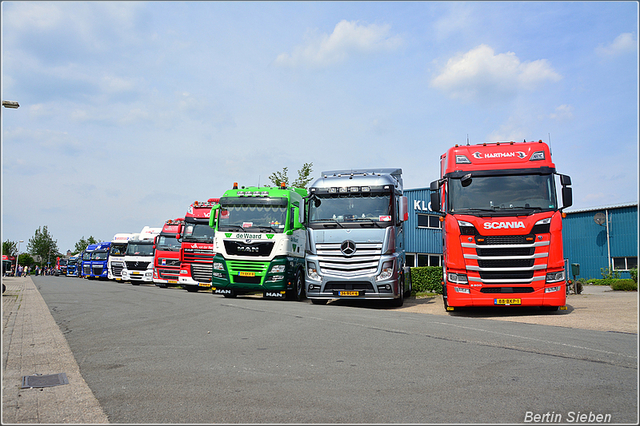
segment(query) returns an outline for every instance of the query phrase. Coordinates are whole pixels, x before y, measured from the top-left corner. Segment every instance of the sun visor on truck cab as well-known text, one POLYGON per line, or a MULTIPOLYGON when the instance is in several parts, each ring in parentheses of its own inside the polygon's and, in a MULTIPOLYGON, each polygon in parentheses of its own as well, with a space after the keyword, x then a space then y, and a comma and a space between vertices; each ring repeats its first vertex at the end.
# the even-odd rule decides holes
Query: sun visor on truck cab
POLYGON ((555 168, 547 167, 542 167, 540 168, 518 169, 492 170, 475 170, 471 171, 467 170, 463 171, 457 171, 445 174, 445 177, 450 178, 459 179, 468 174, 472 174, 472 177, 491 176, 520 175, 530 175, 534 174, 541 175, 555 174, 555 168))
POLYGON ((288 199, 280 197, 275 198, 263 197, 221 197, 219 203, 222 207, 227 206, 250 205, 260 205, 281 206, 286 207, 288 204, 288 199))

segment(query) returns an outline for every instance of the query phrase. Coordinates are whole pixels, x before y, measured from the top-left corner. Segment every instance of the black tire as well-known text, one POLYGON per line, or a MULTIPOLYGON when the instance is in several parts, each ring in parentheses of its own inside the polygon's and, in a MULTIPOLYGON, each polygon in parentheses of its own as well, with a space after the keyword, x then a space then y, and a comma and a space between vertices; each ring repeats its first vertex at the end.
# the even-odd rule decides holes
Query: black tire
POLYGON ((197 292, 199 288, 198 286, 189 285, 184 288, 189 292, 197 292))
POLYGON ((443 285, 443 299, 445 311, 449 311, 449 306, 447 300, 447 289, 446 285, 443 285))
POLYGON ((390 301, 390 306, 395 308, 402 307, 404 303, 405 290, 404 289, 404 277, 403 275, 400 279, 399 286, 399 297, 390 301))
POLYGON ((306 297, 304 278, 300 270, 298 270, 295 275, 294 288, 289 292, 288 297, 289 300, 299 301, 303 301, 306 297))
POLYGON ((326 299, 311 299, 312 304, 319 305, 326 305, 328 302, 328 300, 326 299))

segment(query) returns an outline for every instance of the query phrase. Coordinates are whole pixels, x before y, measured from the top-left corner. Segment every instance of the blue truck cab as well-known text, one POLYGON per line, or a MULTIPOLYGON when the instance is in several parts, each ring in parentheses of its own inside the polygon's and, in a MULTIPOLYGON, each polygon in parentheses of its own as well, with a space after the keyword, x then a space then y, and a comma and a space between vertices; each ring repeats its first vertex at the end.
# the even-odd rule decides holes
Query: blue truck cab
POLYGON ((79 276, 79 272, 81 259, 81 253, 78 254, 70 257, 67 264, 67 268, 66 275, 69 276, 73 277, 77 277, 79 276))
POLYGON ((111 244, 111 242, 101 242, 97 244, 95 250, 91 254, 91 265, 89 278, 108 279, 108 261, 111 244))
POLYGON ((91 259, 92 253, 96 248, 99 244, 90 244, 82 253, 81 263, 81 267, 79 271, 79 276, 84 277, 91 278, 91 267, 92 261, 91 259))

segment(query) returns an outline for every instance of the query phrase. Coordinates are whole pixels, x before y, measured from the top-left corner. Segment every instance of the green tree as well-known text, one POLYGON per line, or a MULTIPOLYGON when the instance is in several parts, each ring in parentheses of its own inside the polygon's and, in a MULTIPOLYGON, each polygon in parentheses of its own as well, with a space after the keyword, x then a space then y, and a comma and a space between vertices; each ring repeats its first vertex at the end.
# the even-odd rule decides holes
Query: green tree
POLYGON ((48 230, 46 225, 41 228, 39 228, 35 231, 35 235, 28 241, 27 250, 33 257, 39 257, 39 263, 42 265, 46 265, 51 259, 56 257, 59 253, 57 245, 57 240, 54 240, 48 230))
POLYGON ((74 255, 75 254, 77 254, 81 252, 87 248, 89 244, 96 244, 98 241, 92 236, 91 236, 87 239, 85 239, 83 235, 82 237, 75 245, 74 255))
POLYGON ((17 253, 17 243, 9 240, 7 240, 2 243, 2 254, 8 256, 15 256, 17 253))
MULTIPOLYGON (((311 176, 313 163, 305 163, 299 171, 298 169, 298 175, 295 181, 290 186, 300 188, 305 188, 313 178, 311 176)), ((289 186, 288 167, 284 167, 281 171, 277 171, 271 174, 269 177, 273 185, 279 187, 283 182, 287 186, 289 186)))

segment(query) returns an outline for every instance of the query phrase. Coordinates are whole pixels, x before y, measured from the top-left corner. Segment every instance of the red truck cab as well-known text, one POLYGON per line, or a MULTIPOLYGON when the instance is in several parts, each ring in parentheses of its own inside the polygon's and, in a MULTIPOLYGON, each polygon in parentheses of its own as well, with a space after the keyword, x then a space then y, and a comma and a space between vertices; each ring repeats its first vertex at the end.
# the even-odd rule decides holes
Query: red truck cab
POLYGON ((204 202, 196 201, 189 206, 182 225, 180 225, 177 237, 181 243, 180 254, 180 270, 178 278, 178 284, 190 292, 195 292, 201 289, 207 289, 211 288, 213 258, 215 253, 213 243, 214 231, 209 225, 209 221, 212 207, 219 202, 219 198, 210 198, 204 202))
POLYGON ((178 278, 180 270, 180 255, 181 243, 177 239, 179 232, 180 226, 184 224, 184 218, 166 220, 161 232, 155 238, 154 244, 155 248, 154 263, 153 280, 156 285, 164 288, 173 285, 178 285, 178 278))
POLYGON ((455 145, 440 157, 441 178, 430 185, 432 210, 443 212, 443 295, 446 310, 452 310, 458 307, 485 306, 538 306, 544 310, 556 310, 566 304, 566 274, 564 268, 562 237, 562 210, 573 203, 570 176, 557 174, 548 145, 540 142, 503 142, 461 146, 455 145), (562 186, 562 207, 558 202, 556 194, 556 175, 562 186))

